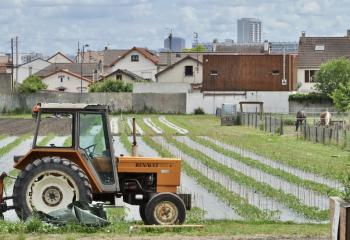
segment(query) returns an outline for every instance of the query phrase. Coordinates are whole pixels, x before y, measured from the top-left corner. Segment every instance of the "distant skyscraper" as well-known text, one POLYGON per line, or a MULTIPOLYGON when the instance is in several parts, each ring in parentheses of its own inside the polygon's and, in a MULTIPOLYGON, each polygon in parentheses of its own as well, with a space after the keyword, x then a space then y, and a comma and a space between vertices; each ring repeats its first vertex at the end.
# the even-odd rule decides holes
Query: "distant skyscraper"
POLYGON ((253 18, 242 18, 237 20, 237 26, 238 24, 237 33, 237 42, 240 43, 260 43, 261 41, 262 23, 260 20, 253 18))
MULTIPOLYGON (((173 35, 171 45, 171 50, 173 52, 180 52, 186 47, 186 43, 184 38, 178 37, 174 37, 173 35)), ((165 39, 164 40, 164 47, 167 51, 168 50, 170 49, 170 41, 169 37, 165 39)))

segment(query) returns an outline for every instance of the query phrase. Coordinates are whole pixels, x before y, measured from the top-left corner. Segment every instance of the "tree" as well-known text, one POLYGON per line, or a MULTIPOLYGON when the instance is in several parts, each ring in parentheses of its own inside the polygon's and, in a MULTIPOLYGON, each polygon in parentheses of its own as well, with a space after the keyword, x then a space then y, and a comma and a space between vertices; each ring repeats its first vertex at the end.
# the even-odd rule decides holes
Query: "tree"
POLYGON ((126 83, 120 80, 106 79, 92 84, 91 84, 89 88, 89 92, 132 92, 133 87, 132 83, 126 83))
POLYGON ((43 90, 47 88, 47 86, 46 84, 42 82, 41 78, 35 75, 31 75, 23 81, 23 83, 19 85, 18 90, 18 92, 23 93, 34 93, 38 91, 43 90))
POLYGON ((335 107, 339 110, 344 112, 346 111, 350 111, 350 82, 346 83, 348 84, 340 84, 340 85, 337 89, 333 91, 332 96, 335 107))
POLYGON ((343 57, 337 59, 331 60, 326 63, 322 64, 316 76, 316 84, 315 86, 317 90, 331 97, 333 93, 342 83, 345 87, 350 80, 350 61, 343 57))
POLYGON ((184 47, 183 52, 205 52, 207 51, 206 47, 201 44, 199 44, 195 47, 191 48, 185 48, 184 47))

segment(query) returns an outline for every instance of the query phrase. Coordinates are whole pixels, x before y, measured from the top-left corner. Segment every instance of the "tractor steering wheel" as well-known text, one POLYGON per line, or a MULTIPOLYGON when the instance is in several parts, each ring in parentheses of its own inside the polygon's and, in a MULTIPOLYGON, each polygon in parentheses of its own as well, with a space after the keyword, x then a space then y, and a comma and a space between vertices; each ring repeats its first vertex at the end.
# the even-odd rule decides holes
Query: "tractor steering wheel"
POLYGON ((90 158, 94 158, 95 148, 96 148, 96 144, 93 144, 85 148, 83 148, 90 158))

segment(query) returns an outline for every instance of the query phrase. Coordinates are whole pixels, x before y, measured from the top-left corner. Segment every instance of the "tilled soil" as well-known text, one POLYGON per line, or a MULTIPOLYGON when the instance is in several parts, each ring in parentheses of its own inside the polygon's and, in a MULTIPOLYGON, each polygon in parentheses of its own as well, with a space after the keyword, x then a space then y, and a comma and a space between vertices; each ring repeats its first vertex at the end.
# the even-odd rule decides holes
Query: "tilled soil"
MULTIPOLYGON (((2 117, 0 120, 0 134, 4 134, 8 135, 17 136, 22 135, 28 133, 34 133, 35 125, 35 119, 15 119, 11 118, 7 119, 2 117)), ((56 135, 66 136, 71 134, 70 129, 70 124, 71 119, 46 118, 42 120, 39 135, 46 135, 51 132, 58 134, 56 135)))

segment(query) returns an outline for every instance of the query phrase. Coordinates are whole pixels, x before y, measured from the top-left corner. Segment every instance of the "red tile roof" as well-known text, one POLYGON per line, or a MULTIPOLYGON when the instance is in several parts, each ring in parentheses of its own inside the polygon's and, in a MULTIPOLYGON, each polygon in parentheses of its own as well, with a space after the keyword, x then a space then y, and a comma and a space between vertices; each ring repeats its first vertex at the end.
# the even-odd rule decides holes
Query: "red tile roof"
POLYGON ((155 54, 151 52, 146 48, 133 47, 133 48, 124 53, 121 57, 111 63, 110 66, 112 66, 116 64, 119 61, 124 58, 133 51, 136 51, 143 55, 145 58, 151 61, 155 64, 158 64, 159 59, 158 58, 155 54))

